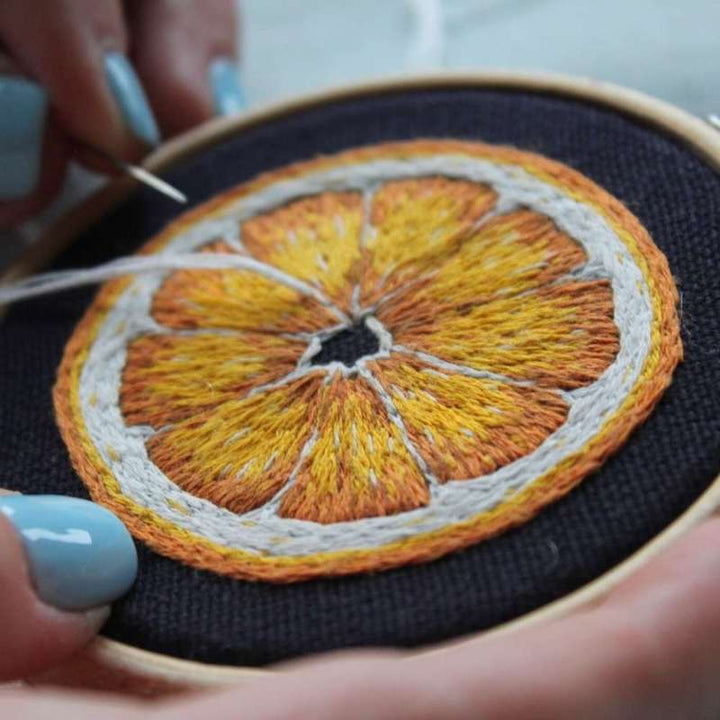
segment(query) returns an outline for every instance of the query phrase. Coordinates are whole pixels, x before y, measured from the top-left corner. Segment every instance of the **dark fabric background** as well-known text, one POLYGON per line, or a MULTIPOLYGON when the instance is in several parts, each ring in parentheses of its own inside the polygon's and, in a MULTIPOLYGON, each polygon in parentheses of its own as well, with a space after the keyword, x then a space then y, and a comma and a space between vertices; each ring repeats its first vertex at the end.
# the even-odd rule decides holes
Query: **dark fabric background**
MULTIPOLYGON (((658 409, 618 455, 564 499, 518 530, 426 565, 370 575, 281 586, 236 581, 189 568, 140 547, 140 577, 131 594, 117 604, 105 634, 137 646, 195 660, 233 664, 261 664, 303 654, 357 645, 416 645, 487 628, 531 610, 582 586, 639 548, 687 508, 717 475, 720 464, 720 393, 718 272, 720 268, 720 177, 679 144, 618 115, 582 103, 508 91, 457 89, 412 91, 345 101, 297 113, 251 129, 187 160, 167 175, 197 203, 258 173, 299 159, 378 141, 429 136, 480 139, 535 151, 569 164, 605 187, 639 216, 668 257, 682 293, 682 318, 686 360, 658 409)), ((71 468, 53 421, 51 389, 63 346, 95 291, 83 289, 16 306, 0 327, 0 437, 0 483, 24 492, 86 495, 71 468)), ((174 216, 177 206, 143 191, 84 235, 57 264, 63 267, 93 264, 133 250, 174 216)))

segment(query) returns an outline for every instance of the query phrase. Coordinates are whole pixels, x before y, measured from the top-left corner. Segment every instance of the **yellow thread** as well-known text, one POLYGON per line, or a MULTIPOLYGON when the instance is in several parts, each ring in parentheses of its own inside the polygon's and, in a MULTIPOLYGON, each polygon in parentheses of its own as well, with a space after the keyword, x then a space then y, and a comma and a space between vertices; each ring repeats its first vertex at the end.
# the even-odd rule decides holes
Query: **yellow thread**
POLYGON ((421 362, 399 357, 389 360, 381 360, 374 365, 379 378, 392 398, 415 445, 435 476, 443 482, 452 479, 474 478, 491 472, 531 452, 565 421, 568 407, 554 392, 533 388, 523 388, 495 381, 439 372, 421 362), (432 427, 432 434, 429 438, 423 431, 432 427), (412 392, 412 388, 422 388, 424 392, 412 392), (521 433, 510 434, 519 427, 521 433))
POLYGON ((190 516, 192 513, 183 505, 171 498, 167 498, 166 501, 169 507, 186 516, 190 516))
POLYGON ((383 304, 382 316, 397 325, 410 318, 419 324, 434 317, 439 305, 459 307, 486 302, 499 297, 512 297, 556 281, 588 259, 580 246, 565 234, 560 232, 548 218, 531 211, 518 211, 492 219, 464 240, 458 250, 438 267, 437 262, 424 273, 418 273, 406 289, 389 297, 383 304))
MULTIPOLYGON (((266 331, 313 331, 337 324, 337 318, 316 301, 254 272, 242 270, 195 271, 189 270, 173 273, 156 294, 153 305, 153 314, 158 321, 170 328, 178 329, 199 327, 240 330, 251 330, 261 328, 266 331)), ((206 247, 211 252, 233 252, 226 246, 220 243, 206 247)))
POLYGON ((306 343, 277 336, 257 333, 239 333, 223 334, 208 333, 193 335, 162 335, 139 338, 130 344, 123 379, 121 398, 122 408, 128 423, 160 426, 179 421, 243 396, 252 388, 275 381, 292 371, 306 348, 306 343))
POLYGON ((253 256, 305 281, 309 281, 321 289, 344 310, 348 310, 357 267, 360 257, 360 239, 363 217, 363 199, 359 193, 325 193, 318 196, 301 200, 244 223, 242 233, 243 242, 253 256))
POLYGON ((422 270, 426 270, 456 247, 472 227, 494 205, 496 194, 487 187, 470 182, 440 178, 392 181, 383 186, 374 197, 371 220, 375 229, 367 239, 365 249, 365 272, 363 282, 363 303, 369 305, 380 297, 382 293, 388 293, 422 270))
MULTIPOLYGON (((607 281, 576 282, 543 287, 526 294, 492 299, 486 303, 467 307, 452 305, 428 292, 427 311, 413 316, 395 332, 396 342, 433 354, 446 360, 520 379, 534 380, 544 385, 569 389, 582 386, 597 379, 613 360, 618 350, 617 330, 612 319, 612 294, 607 281)), ((382 309, 378 316, 385 322, 392 322, 391 310, 382 309)), ((470 272, 473 282, 481 283, 481 276, 470 272)))
POLYGON ((321 383, 321 375, 315 374, 290 384, 238 400, 231 400, 217 408, 181 421, 151 437, 147 443, 149 457, 175 484, 196 496, 208 499, 218 505, 240 513, 250 510, 269 501, 286 482, 312 429, 314 411, 309 402, 321 383))
POLYGON ((429 498, 425 481, 403 445, 398 429, 389 419, 377 396, 364 380, 357 378, 343 379, 337 376, 323 390, 316 402, 319 416, 318 437, 307 459, 301 467, 296 482, 283 499, 280 512, 283 516, 325 523, 396 513, 426 504, 429 498))
MULTIPOLYGON (((602 430, 579 451, 506 502, 467 521, 440 530, 422 534, 369 551, 348 550, 296 558, 277 556, 264 557, 241 550, 228 550, 177 527, 123 496, 112 474, 99 457, 84 428, 78 394, 79 377, 89 347, 108 305, 124 288, 122 281, 109 284, 67 348, 55 393, 59 424, 78 468, 96 498, 109 504, 127 520, 135 533, 164 552, 231 575, 289 581, 322 574, 346 573, 429 559, 495 533, 531 516, 538 508, 569 489, 602 461, 610 450, 617 448, 634 426, 646 416, 668 382, 681 353, 674 302, 677 296, 665 261, 650 242, 644 230, 622 206, 584 178, 555 163, 512 150, 462 143, 431 141, 396 146, 389 145, 349 153, 334 162, 359 161, 396 152, 404 154, 460 151, 501 162, 518 163, 602 212, 625 243, 648 283, 654 315, 651 334, 653 348, 633 389, 617 412, 607 418, 602 430)), ((220 213, 224 203, 239 195, 237 191, 211 204, 210 213, 220 213)), ((172 237, 170 229, 150 245, 155 250, 172 237)), ((277 174, 250 185, 251 190, 277 179, 277 174)), ((307 164, 307 168, 327 167, 328 159, 307 164)), ((455 440, 461 439, 462 428, 455 427, 455 440)), ((582 316, 570 313, 567 320, 575 322, 582 316)), ((547 374, 550 365, 545 361, 540 368, 547 374)))

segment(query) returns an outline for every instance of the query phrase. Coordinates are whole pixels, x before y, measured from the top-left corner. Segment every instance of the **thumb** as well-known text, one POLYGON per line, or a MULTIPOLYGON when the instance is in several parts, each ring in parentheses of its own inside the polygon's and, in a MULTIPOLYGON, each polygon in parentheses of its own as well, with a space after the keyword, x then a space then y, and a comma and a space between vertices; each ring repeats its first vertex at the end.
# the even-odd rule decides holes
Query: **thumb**
POLYGON ((0 682, 25 677, 57 664, 87 644, 109 616, 108 603, 125 593, 134 580, 137 568, 137 558, 133 541, 124 526, 112 513, 88 501, 58 496, 36 496, 4 495, 0 497, 0 625, 0 682))

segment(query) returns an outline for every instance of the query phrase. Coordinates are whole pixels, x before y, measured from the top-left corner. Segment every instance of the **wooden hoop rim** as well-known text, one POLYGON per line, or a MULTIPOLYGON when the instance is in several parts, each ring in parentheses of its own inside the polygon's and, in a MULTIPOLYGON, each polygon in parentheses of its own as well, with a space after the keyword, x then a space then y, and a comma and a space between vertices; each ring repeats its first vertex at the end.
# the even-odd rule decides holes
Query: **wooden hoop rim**
MULTIPOLYGON (((479 72, 403 77, 322 92, 270 105, 233 118, 215 119, 165 144, 146 159, 144 166, 155 172, 168 168, 176 162, 244 129, 331 102, 399 91, 457 88, 513 90, 580 100, 616 111, 678 140, 720 173, 720 133, 705 122, 670 104, 639 92, 608 83, 561 75, 488 70, 479 72)), ((271 674, 269 670, 205 664, 151 652, 100 636, 71 663, 32 681, 70 686, 120 691, 138 695, 155 696, 201 687, 224 685, 271 674)), ((694 504, 658 535, 617 566, 574 592, 525 615, 490 630, 412 653, 409 658, 424 654, 442 652, 461 643, 477 642, 479 638, 511 632, 567 615, 581 607, 598 601, 624 579, 682 535, 716 512, 720 506, 720 474, 694 504)), ((128 196, 137 187, 134 181, 124 178, 115 181, 55 222, 38 242, 15 262, 0 278, 3 283, 35 272, 65 248, 79 233, 128 196)))

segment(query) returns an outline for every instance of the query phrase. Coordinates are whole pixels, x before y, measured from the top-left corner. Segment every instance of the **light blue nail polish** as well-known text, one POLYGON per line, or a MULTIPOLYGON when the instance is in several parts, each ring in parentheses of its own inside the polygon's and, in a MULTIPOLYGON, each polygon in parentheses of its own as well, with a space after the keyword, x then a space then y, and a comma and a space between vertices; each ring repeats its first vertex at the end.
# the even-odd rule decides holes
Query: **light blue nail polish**
POLYGON ((120 109, 125 122, 134 135, 149 146, 156 146, 160 140, 159 130, 154 116, 141 83, 132 65, 122 53, 116 52, 111 52, 105 55, 105 71, 109 87, 120 109))
POLYGON ((46 93, 38 84, 18 76, 0 76, 0 200, 14 200, 22 198, 33 192, 37 187, 41 172, 43 139, 48 106, 46 93))
POLYGON ((80 611, 107 604, 123 595, 131 587, 137 572, 137 554, 132 538, 122 522, 108 510, 90 501, 62 496, 32 496, 15 495, 0 497, 0 510, 10 521, 21 536, 32 581, 39 597, 48 604, 64 610, 80 611))
POLYGON ((246 103, 239 78, 237 65, 235 61, 229 58, 218 58, 211 62, 208 68, 209 83, 211 88, 215 114, 223 116, 232 115, 245 109, 246 103))

